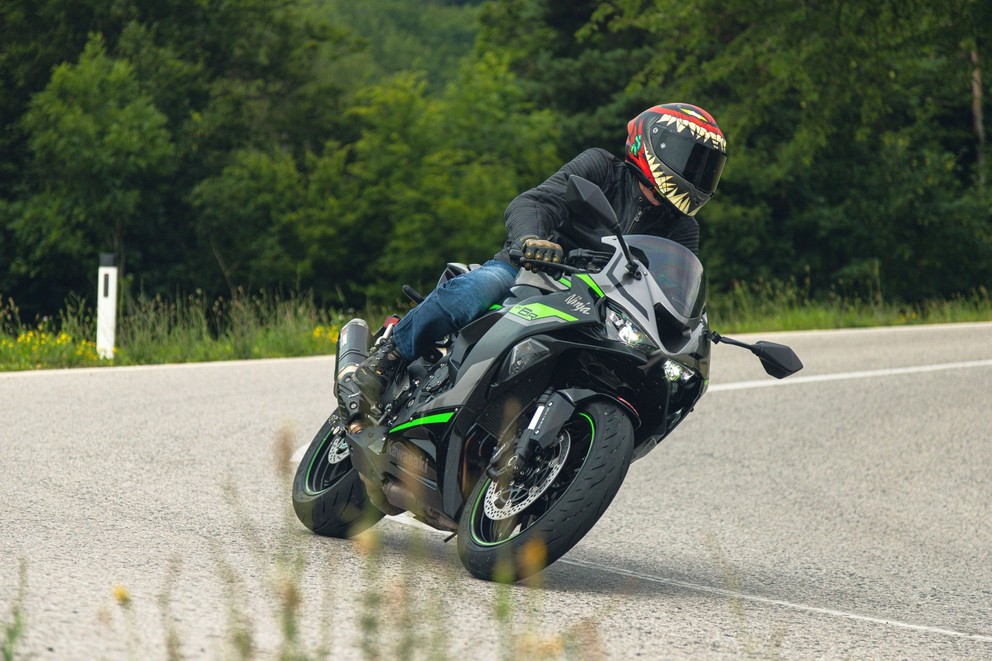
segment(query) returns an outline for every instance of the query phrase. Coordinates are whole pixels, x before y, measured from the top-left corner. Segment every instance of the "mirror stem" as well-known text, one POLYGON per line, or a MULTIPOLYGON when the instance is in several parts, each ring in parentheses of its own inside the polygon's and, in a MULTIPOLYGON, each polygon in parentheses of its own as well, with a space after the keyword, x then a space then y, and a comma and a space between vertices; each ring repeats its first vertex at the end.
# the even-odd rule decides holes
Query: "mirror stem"
POLYGON ((707 332, 709 338, 714 344, 723 343, 748 349, 753 352, 755 348, 751 345, 728 337, 721 336, 718 332, 709 329, 707 332))
POLYGON ((614 235, 617 237, 623 253, 627 261, 627 272, 634 278, 639 280, 641 276, 639 270, 630 253, 629 248, 623 236, 619 223, 617 223, 611 228, 614 235))

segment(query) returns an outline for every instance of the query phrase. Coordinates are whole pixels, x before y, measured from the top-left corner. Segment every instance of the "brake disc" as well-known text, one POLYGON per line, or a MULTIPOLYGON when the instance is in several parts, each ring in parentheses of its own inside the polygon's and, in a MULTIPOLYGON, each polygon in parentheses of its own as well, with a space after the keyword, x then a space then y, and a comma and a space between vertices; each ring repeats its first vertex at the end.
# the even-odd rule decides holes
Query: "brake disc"
POLYGON ((570 436, 567 431, 562 431, 558 437, 558 444, 547 451, 556 453, 533 473, 522 478, 516 476, 504 492, 495 481, 490 484, 485 497, 484 509, 486 516, 493 520, 504 520, 519 514, 536 501, 553 483, 563 468, 570 448, 570 436))
POLYGON ((342 429, 335 432, 335 437, 327 452, 327 460, 329 464, 335 464, 339 463, 350 456, 350 448, 347 442, 347 438, 342 429))

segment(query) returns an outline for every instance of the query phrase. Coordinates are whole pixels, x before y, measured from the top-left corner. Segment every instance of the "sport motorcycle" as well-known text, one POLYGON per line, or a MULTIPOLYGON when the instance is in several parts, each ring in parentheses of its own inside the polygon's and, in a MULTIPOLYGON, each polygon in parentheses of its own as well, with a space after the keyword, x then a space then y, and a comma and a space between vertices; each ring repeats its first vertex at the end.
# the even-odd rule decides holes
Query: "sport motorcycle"
MULTIPOLYGON (((599 186, 574 175, 569 181, 565 199, 576 221, 602 230, 602 250, 572 250, 554 274, 521 269, 508 298, 401 370, 376 403, 364 403, 352 376, 371 349, 388 338, 398 317, 391 317, 373 333, 363 319, 350 320, 339 333, 334 388, 338 403, 306 450, 293 481, 293 505, 299 520, 316 534, 342 538, 356 536, 386 516, 405 512, 432 528, 453 533, 461 562, 475 577, 512 582, 544 569, 571 549, 601 517, 620 488, 631 462, 646 455, 684 420, 707 390, 712 343, 722 342, 750 349, 773 378, 784 378, 802 369, 802 363, 790 347, 765 341, 749 344, 721 336, 709 328, 706 309, 704 270, 698 258, 684 246, 656 236, 622 234, 613 210, 599 186)), ((473 267, 451 263, 438 284, 473 267)), ((422 298, 406 285, 403 289, 417 302, 422 298)), ((512 253, 519 265, 537 264, 512 253)))

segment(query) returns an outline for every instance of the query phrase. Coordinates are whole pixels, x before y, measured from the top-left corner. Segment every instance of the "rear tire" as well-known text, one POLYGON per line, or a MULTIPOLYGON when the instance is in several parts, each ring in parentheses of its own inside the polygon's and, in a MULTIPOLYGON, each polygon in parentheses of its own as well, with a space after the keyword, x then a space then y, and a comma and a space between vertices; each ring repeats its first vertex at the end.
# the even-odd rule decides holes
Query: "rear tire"
MULTIPOLYGON (((507 582, 519 580, 542 570, 570 550, 592 527, 611 503, 625 477, 632 456, 634 439, 631 422, 619 406, 611 402, 593 401, 576 411, 559 433, 559 446, 566 455, 560 473, 548 479, 553 481, 538 498, 514 515, 502 519, 509 510, 494 510, 492 481, 484 475, 470 494, 459 522, 458 549, 461 562, 477 578, 507 582)), ((550 464, 559 460, 552 446, 550 464)))
POLYGON ((300 463, 293 482, 293 503, 295 512, 304 526, 319 535, 341 538, 353 537, 378 522, 385 515, 372 505, 357 470, 353 467, 344 437, 344 432, 335 413, 328 419, 315 436, 300 463))

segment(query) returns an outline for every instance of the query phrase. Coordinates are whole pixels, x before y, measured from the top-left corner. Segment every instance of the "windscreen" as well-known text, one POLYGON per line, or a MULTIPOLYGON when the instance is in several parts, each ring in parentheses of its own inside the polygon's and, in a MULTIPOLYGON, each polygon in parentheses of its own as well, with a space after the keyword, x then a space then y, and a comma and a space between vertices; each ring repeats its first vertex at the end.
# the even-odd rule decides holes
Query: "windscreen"
POLYGON ((694 318, 700 315, 703 307, 705 294, 702 265, 697 257, 690 250, 679 244, 670 240, 648 235, 630 235, 625 237, 634 257, 646 265, 656 282, 674 307, 674 311, 684 318, 694 318))

